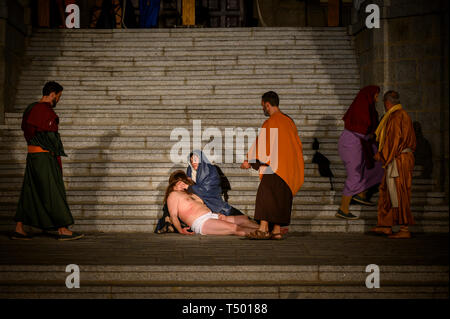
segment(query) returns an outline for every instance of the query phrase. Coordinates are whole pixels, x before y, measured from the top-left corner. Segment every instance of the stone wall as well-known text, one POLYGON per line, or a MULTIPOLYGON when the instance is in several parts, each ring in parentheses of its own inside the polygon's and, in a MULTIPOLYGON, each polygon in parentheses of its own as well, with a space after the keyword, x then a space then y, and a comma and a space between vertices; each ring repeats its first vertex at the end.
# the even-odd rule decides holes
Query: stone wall
POLYGON ((30 25, 25 23, 30 21, 30 12, 27 1, 22 1, 8 0, 0 2, 0 124, 4 123, 4 113, 11 110, 13 107, 20 71, 21 62, 25 48, 27 35, 31 33, 30 25))
MULTIPOLYGON (((393 89, 399 92, 402 105, 407 110, 416 126, 417 130, 418 148, 416 152, 416 164, 424 167, 424 178, 429 174, 438 182, 436 190, 446 192, 448 197, 449 175, 448 169, 449 161, 449 135, 448 124, 449 114, 448 81, 449 77, 448 52, 448 2, 436 0, 425 1, 417 0, 373 0, 363 2, 359 11, 354 8, 353 23, 349 28, 349 32, 354 35, 354 42, 359 62, 361 79, 361 87, 371 84, 379 85, 383 92, 393 89), (380 6, 381 20, 379 29, 366 29, 363 24, 367 15, 364 8, 370 3, 375 3, 380 6)), ((384 109, 381 100, 377 106, 379 112, 383 115, 384 109)))

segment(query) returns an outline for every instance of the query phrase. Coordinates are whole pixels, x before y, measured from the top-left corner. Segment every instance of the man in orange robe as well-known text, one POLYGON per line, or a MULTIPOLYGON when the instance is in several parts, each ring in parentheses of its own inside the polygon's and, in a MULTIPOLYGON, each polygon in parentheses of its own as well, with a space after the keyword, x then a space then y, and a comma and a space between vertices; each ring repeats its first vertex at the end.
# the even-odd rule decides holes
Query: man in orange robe
POLYGON ((246 169, 253 168, 259 170, 261 181, 257 192, 254 219, 260 221, 260 228, 246 236, 252 239, 281 239, 281 226, 289 225, 290 221, 293 197, 304 183, 304 162, 301 142, 296 125, 290 117, 280 111, 279 106, 279 97, 275 92, 271 91, 265 93, 262 97, 262 106, 265 115, 270 117, 264 124, 255 142, 248 152, 246 160, 242 163, 241 168, 246 169), (274 226, 271 234, 269 231, 269 224, 274 226))
POLYGON ((410 208, 410 201, 412 178, 412 173, 414 166, 414 157, 413 153, 416 147, 416 137, 411 119, 405 110, 401 106, 398 93, 394 91, 388 91, 384 96, 384 103, 386 112, 375 132, 379 143, 379 150, 374 158, 378 161, 382 161, 385 172, 379 190, 380 191, 378 205, 378 221, 377 226, 371 230, 376 233, 389 235, 389 238, 410 238, 411 235, 408 229, 408 225, 414 225, 414 220, 410 208), (392 226, 400 224, 400 232, 392 234, 392 226))

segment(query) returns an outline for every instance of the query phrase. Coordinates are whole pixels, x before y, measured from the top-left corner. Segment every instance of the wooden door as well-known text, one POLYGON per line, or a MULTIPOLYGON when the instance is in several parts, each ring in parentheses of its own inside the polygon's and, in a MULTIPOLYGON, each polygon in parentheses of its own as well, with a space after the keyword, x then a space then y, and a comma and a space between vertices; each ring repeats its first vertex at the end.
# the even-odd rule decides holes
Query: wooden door
POLYGON ((242 27, 246 26, 245 17, 245 9, 244 0, 198 0, 197 10, 199 15, 201 15, 200 20, 205 22, 206 26, 211 27, 242 27))

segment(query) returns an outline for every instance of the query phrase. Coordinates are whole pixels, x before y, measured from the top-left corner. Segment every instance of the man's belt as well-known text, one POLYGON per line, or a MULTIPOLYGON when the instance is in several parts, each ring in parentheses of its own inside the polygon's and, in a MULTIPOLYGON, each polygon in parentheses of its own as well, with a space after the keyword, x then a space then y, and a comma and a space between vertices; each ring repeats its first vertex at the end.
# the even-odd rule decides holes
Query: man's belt
POLYGON ((36 153, 49 152, 48 150, 44 150, 42 147, 33 145, 28 145, 28 153, 36 153))

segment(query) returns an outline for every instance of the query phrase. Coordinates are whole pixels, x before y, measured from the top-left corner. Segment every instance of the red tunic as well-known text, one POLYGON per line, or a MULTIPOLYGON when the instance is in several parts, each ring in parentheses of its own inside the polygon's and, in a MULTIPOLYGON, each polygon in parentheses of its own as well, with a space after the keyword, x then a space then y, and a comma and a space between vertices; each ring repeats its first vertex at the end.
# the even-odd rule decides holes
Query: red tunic
MULTIPOLYGON (((52 108, 50 103, 46 102, 41 102, 34 104, 34 106, 29 106, 23 115, 21 127, 24 133, 24 137, 29 145, 30 140, 35 136, 37 132, 58 132, 59 118, 52 108), (28 109, 31 107, 31 110, 28 109)), ((57 160, 62 171, 62 166, 61 157, 57 155, 57 160)))

